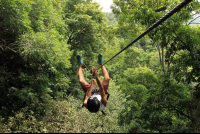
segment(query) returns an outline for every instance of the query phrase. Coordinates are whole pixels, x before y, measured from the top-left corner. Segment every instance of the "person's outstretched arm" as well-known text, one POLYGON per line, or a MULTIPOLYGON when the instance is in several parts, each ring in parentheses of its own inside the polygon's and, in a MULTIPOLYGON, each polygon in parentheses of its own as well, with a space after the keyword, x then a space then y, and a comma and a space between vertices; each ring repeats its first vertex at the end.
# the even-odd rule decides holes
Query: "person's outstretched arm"
POLYGON ((87 101, 91 95, 91 92, 93 88, 96 84, 94 78, 91 82, 91 85, 89 89, 86 93, 86 95, 83 103, 85 107, 86 105, 87 107, 87 101))
POLYGON ((99 87, 99 91, 102 98, 102 100, 101 101, 104 106, 108 105, 107 104, 107 100, 105 92, 102 84, 99 78, 99 76, 98 72, 95 67, 92 67, 93 71, 94 71, 93 76, 96 80, 99 87))

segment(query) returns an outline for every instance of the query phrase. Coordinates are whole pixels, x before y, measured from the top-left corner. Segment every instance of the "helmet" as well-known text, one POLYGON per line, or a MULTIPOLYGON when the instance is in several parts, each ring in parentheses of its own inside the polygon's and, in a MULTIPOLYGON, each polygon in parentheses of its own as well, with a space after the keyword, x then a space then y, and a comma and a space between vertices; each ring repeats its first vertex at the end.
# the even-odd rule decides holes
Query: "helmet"
POLYGON ((99 111, 100 106, 100 102, 97 98, 97 97, 92 98, 90 97, 87 102, 87 107, 90 112, 95 113, 99 111))

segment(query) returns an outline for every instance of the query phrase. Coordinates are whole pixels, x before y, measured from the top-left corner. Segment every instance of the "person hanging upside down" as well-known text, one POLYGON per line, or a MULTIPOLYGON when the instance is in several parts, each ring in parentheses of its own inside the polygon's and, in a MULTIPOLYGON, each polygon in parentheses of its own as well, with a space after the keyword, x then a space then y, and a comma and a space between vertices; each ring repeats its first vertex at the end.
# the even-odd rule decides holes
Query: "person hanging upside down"
POLYGON ((94 66, 92 67, 93 73, 92 75, 94 79, 91 82, 91 84, 89 84, 85 81, 83 72, 82 71, 82 67, 83 61, 82 63, 81 56, 79 55, 77 55, 78 64, 79 66, 78 70, 79 82, 86 95, 85 94, 85 98, 83 104, 90 112, 95 113, 99 111, 104 111, 102 110, 106 107, 107 103, 106 93, 107 93, 109 85, 109 79, 110 81, 109 75, 106 69, 103 65, 103 58, 101 54, 98 57, 98 64, 101 65, 102 72, 104 77, 103 82, 100 81, 99 76, 99 75, 98 71, 94 66), (97 82, 98 88, 96 89, 94 88, 96 84, 97 82))

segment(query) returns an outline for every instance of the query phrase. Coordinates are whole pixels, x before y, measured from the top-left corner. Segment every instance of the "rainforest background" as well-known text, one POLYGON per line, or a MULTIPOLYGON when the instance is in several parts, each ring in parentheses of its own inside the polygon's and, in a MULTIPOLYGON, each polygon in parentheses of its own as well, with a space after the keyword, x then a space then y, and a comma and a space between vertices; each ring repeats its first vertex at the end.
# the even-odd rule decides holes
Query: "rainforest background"
MULTIPOLYGON (((165 22, 111 61, 106 66, 111 78, 109 89, 110 97, 105 111, 106 117, 102 113, 92 114, 82 107, 84 95, 78 80, 78 68, 76 56, 78 54, 82 55, 83 62, 90 68, 93 66, 100 67, 97 63, 97 57, 101 52, 105 62, 113 56, 160 18, 179 4, 182 0, 114 0, 112 7, 112 13, 104 13, 99 4, 90 0, 0 0, 0 133, 32 133, 116 133, 188 133, 192 132, 196 133, 200 133, 200 28, 199 24, 200 10, 200 2, 196 0, 193 1, 165 22), (166 9, 159 12, 155 12, 162 7, 166 9)), ((90 82, 90 75, 85 66, 82 67, 85 75, 85 79, 90 82)), ((102 74, 99 70, 102 79, 102 74)))

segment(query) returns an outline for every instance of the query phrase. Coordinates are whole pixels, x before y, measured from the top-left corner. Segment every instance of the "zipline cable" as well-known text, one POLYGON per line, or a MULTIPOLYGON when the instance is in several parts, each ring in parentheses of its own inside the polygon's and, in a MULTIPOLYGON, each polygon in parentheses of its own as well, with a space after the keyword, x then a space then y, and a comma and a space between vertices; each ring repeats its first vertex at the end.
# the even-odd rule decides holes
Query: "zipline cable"
POLYGON ((84 63, 83 64, 89 72, 91 71, 84 63))
POLYGON ((185 0, 182 2, 176 7, 169 12, 167 13, 169 14, 167 14, 161 18, 151 26, 144 32, 129 44, 115 55, 108 60, 108 61, 101 65, 101 67, 96 70, 98 70, 104 65, 111 61, 113 59, 121 53, 128 48, 133 44, 143 37, 151 31, 160 25, 170 17, 174 14, 179 11, 188 4, 192 1, 194 0, 185 0))

